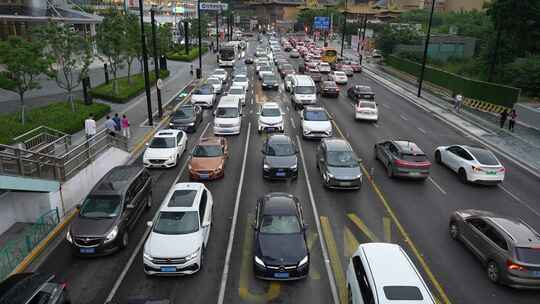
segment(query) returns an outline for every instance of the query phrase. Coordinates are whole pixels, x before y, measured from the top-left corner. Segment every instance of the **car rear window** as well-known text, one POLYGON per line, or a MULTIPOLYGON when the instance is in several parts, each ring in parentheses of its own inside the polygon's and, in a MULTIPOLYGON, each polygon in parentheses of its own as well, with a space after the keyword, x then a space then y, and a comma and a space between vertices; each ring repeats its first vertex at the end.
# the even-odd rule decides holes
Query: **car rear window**
POLYGON ((478 161, 480 163, 484 165, 500 165, 500 164, 494 155, 489 151, 483 149, 473 148, 469 148, 469 150, 472 154, 478 161))
POLYGON ((423 154, 419 154, 415 155, 411 154, 402 154, 402 159, 406 161, 413 162, 423 162, 427 160, 427 156, 423 154))
POLYGON ((407 301, 417 301, 424 300, 421 291, 415 286, 384 286, 383 289, 385 295, 388 300, 407 301))
POLYGON ((519 261, 522 262, 530 264, 540 264, 540 247, 538 248, 517 247, 516 250, 516 255, 519 261))
POLYGON ((360 107, 363 108, 369 108, 374 109, 376 108, 375 103, 366 102, 362 102, 361 104, 360 102, 360 107))

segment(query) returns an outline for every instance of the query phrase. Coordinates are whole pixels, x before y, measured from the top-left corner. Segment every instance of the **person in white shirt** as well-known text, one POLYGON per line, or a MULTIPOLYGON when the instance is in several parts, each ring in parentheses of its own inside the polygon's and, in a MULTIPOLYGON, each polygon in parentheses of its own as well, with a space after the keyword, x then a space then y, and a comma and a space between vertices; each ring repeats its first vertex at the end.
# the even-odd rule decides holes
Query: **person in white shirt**
POLYGON ((97 130, 96 123, 96 122, 94 119, 93 114, 90 114, 88 118, 86 119, 84 123, 85 129, 86 138, 89 139, 95 135, 97 130))
POLYGON ((457 94, 455 97, 454 110, 455 108, 456 112, 459 112, 463 102, 463 96, 461 94, 457 94))

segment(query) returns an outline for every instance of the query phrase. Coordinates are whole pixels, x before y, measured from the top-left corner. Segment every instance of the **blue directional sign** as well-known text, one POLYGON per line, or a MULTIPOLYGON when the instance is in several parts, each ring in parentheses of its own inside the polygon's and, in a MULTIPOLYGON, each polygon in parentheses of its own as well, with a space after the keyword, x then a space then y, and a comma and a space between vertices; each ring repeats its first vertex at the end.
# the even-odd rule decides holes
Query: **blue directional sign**
POLYGON ((330 17, 324 17, 318 16, 320 17, 314 17, 314 28, 319 29, 329 29, 330 27, 330 17))

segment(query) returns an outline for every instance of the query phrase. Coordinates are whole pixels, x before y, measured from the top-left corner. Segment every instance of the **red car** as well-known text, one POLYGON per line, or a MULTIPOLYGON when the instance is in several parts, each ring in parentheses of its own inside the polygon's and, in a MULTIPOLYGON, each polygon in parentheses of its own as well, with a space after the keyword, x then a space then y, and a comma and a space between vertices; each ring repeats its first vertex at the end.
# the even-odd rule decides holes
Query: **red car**
POLYGON ((311 76, 314 82, 320 82, 322 79, 322 77, 319 71, 316 67, 314 68, 307 67, 305 73, 307 75, 311 76))
POLYGON ((336 64, 335 70, 338 71, 342 71, 348 76, 352 76, 354 75, 354 71, 351 66, 343 63, 338 63, 340 64, 336 64))
POLYGON ((361 73, 362 71, 362 67, 359 62, 353 61, 347 61, 343 64, 349 65, 352 69, 354 73, 361 73))

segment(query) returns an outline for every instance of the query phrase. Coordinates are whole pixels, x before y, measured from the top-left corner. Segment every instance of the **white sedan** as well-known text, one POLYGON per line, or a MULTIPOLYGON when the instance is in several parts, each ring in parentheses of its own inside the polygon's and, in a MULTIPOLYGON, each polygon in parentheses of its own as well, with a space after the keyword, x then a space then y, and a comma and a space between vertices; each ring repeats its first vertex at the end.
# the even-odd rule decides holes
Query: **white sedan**
POLYGON ((231 86, 228 93, 226 94, 229 96, 233 96, 239 100, 243 107, 245 105, 246 99, 246 92, 242 86, 237 86, 233 84, 233 86, 231 86))
POLYGON ((330 79, 334 81, 338 84, 342 84, 343 85, 347 84, 348 80, 348 78, 346 74, 344 72, 340 71, 334 71, 334 72, 330 74, 330 79))
POLYGON ((150 143, 148 144, 143 156, 143 165, 148 168, 169 168, 178 165, 180 158, 186 149, 187 141, 187 136, 184 131, 172 129, 165 129, 156 133, 150 143))
POLYGON ((221 83, 226 83, 228 76, 228 72, 224 69, 215 69, 211 76, 211 77, 215 77, 220 79, 223 82, 221 83))
POLYGON ((324 62, 321 62, 318 66, 319 71, 322 73, 330 73, 331 71, 331 67, 328 63, 324 62))
POLYGON ((378 110, 377 105, 375 102, 365 101, 359 101, 357 105, 355 107, 355 119, 358 120, 367 120, 377 122, 378 120, 378 110))
POLYGON ((233 79, 231 87, 235 87, 239 86, 243 87, 244 90, 247 91, 249 87, 249 78, 245 75, 236 75, 233 79))
POLYGON ((223 85, 222 80, 216 77, 211 77, 207 79, 207 83, 213 86, 214 92, 214 93, 218 94, 222 93, 223 87, 223 85))
POLYGON ((438 147, 435 151, 435 159, 437 163, 443 164, 458 174, 459 179, 464 183, 470 182, 488 184, 494 184, 502 182, 505 176, 505 169, 493 153, 483 148, 472 147, 463 145, 454 145, 450 146, 444 146, 438 147))

